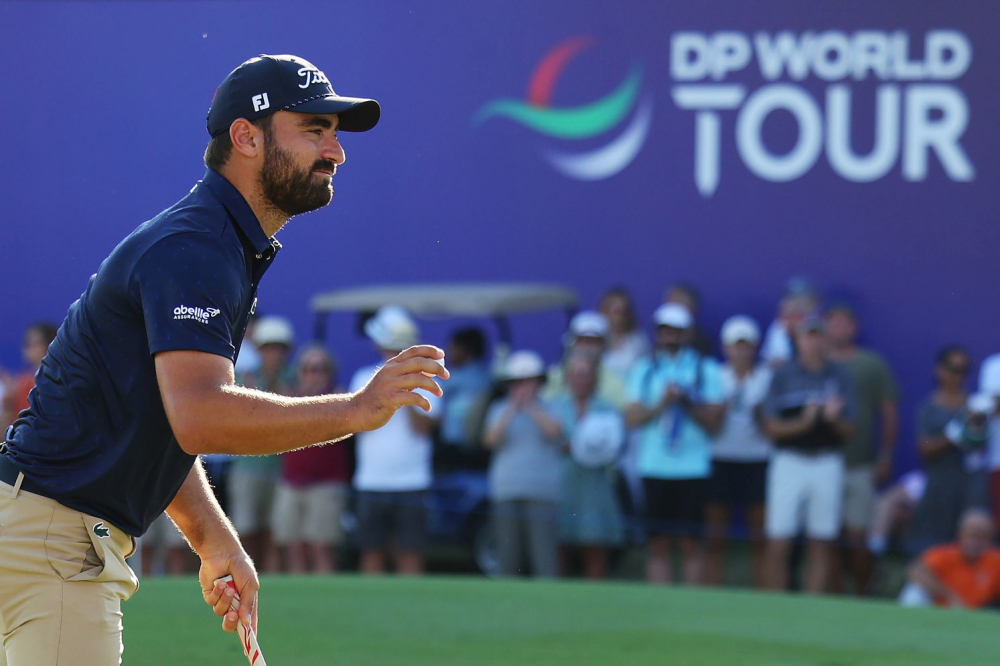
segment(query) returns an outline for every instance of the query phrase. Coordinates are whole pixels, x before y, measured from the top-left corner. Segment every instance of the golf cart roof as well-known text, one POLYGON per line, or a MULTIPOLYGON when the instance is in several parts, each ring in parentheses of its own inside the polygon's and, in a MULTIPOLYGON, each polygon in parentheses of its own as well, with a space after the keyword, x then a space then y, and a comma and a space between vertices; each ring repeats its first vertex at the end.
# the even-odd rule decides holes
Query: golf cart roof
POLYGON ((490 317, 560 308, 575 309, 578 302, 577 294, 571 289, 560 285, 535 283, 485 283, 442 283, 374 285, 350 288, 317 294, 310 300, 310 308, 317 313, 346 312, 373 312, 382 306, 391 304, 403 307, 413 314, 424 318, 465 316, 490 317))

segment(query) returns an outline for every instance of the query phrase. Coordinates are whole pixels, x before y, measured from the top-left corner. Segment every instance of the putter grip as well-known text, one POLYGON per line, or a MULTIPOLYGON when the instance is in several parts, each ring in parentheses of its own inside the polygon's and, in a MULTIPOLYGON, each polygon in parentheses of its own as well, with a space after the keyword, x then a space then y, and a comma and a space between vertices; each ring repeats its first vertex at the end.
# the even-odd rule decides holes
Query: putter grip
MULTIPOLYGON (((240 620, 237 625, 237 632, 245 655, 249 662, 250 666, 267 666, 262 654, 253 629, 248 625, 246 625, 240 620)), ((231 574, 217 579, 217 582, 223 582, 236 591, 236 595, 230 605, 231 610, 238 611, 240 606, 239 593, 233 580, 231 574)))

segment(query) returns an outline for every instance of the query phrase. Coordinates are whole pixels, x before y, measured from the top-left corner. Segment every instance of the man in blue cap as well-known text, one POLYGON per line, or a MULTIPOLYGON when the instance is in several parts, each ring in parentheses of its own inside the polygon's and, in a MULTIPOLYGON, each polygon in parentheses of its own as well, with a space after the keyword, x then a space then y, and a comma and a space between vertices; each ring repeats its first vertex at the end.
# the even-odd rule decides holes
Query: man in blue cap
POLYGON ((273 237, 291 217, 328 205, 333 197, 333 176, 346 159, 338 132, 371 130, 380 118, 376 101, 337 96, 323 72, 299 57, 261 55, 242 64, 220 84, 206 120, 211 139, 204 157, 209 170, 185 198, 139 227, 119 244, 91 278, 85 293, 71 307, 38 372, 28 407, 8 430, 0 454, 0 629, 5 649, 0 656, 9 666, 103 665, 121 662, 121 603, 135 592, 138 582, 125 560, 148 527, 165 509, 201 559, 202 595, 232 632, 239 621, 256 626, 258 582, 254 566, 211 492, 197 454, 267 455, 343 438, 352 433, 377 428, 407 404, 430 410, 429 401, 413 389, 442 395, 434 377, 447 378, 442 351, 430 346, 411 347, 387 362, 365 387, 352 394, 293 398, 235 386, 233 369, 261 279, 281 246, 273 237), (231 574, 243 602, 238 615, 229 609, 234 593, 215 580, 231 574))

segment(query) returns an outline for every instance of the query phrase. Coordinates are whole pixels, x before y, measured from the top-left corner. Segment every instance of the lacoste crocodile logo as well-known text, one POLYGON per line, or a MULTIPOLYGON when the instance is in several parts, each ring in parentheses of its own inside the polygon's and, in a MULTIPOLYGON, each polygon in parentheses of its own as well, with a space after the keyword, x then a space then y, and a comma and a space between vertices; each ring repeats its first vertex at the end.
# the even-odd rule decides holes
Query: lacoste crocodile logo
POLYGON ((110 531, 108 527, 105 527, 103 522, 100 522, 94 525, 93 530, 96 536, 102 539, 110 537, 110 531))

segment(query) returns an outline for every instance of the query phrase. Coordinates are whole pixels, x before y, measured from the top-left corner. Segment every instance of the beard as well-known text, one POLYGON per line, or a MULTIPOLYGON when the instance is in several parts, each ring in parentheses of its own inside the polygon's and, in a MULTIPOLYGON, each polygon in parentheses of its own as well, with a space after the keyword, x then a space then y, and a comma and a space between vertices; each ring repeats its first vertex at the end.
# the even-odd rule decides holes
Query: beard
POLYGON ((335 170, 335 163, 319 160, 308 170, 298 169, 291 153, 278 146, 273 136, 266 132, 265 151, 264 162, 259 175, 261 190, 267 202, 288 217, 316 210, 329 204, 333 196, 332 179, 328 182, 318 178, 312 171, 319 169, 331 171, 335 170))

